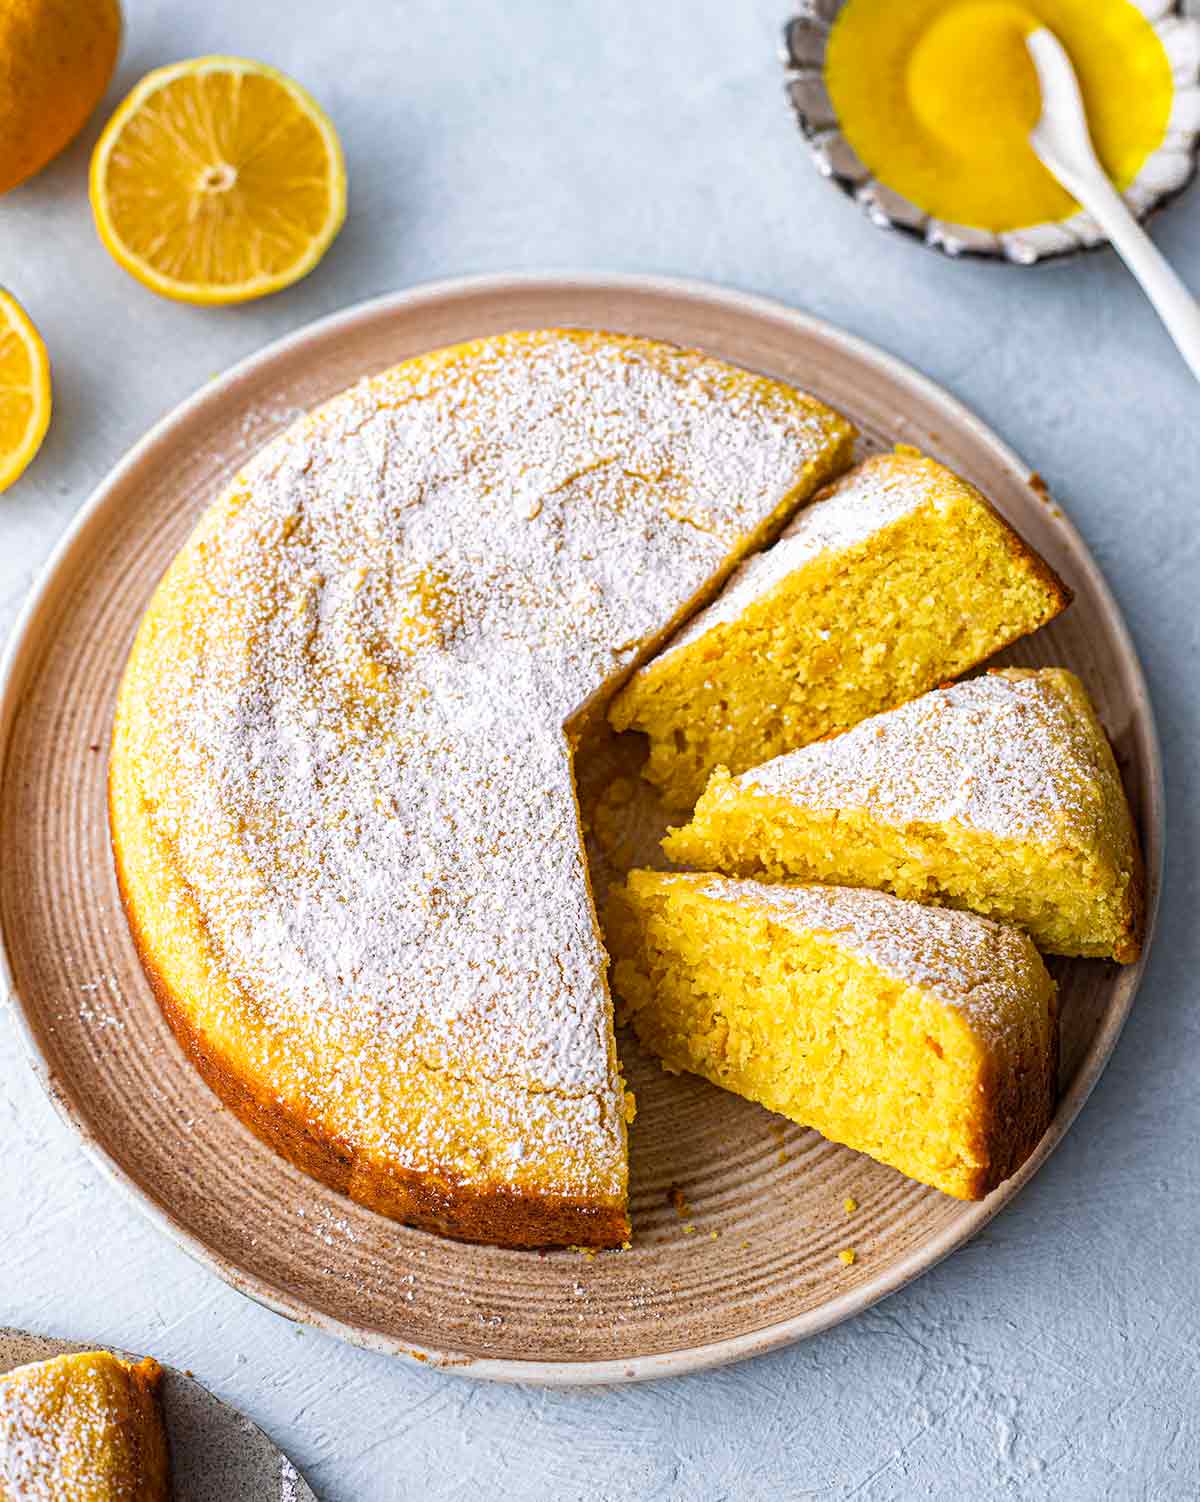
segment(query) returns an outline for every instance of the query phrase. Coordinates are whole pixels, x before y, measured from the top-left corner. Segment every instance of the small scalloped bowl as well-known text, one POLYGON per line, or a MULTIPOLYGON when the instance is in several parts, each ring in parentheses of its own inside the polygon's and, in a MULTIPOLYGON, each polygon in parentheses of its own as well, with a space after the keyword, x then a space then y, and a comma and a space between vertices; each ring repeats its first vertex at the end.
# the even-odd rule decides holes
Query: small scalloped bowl
MULTIPOLYGON (((1043 222, 1004 232, 951 223, 928 214, 870 172, 841 131, 822 73, 830 28, 847 0, 801 0, 799 12, 784 27, 783 60, 788 72, 786 91, 819 172, 857 201, 875 226, 902 231, 951 256, 970 254, 996 257, 1024 266, 1108 244, 1098 223, 1083 210, 1061 221, 1043 222)), ((1164 140, 1122 196, 1139 220, 1178 196, 1196 172, 1200 138, 1200 0, 1132 0, 1154 28, 1170 60, 1175 94, 1164 140)))

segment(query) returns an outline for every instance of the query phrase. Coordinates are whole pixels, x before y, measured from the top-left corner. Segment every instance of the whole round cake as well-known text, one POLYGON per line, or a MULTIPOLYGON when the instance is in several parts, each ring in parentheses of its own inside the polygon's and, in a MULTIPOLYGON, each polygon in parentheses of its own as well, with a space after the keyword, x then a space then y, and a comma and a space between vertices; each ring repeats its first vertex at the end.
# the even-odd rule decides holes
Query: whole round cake
POLYGON ((110 812, 116 864, 133 936, 167 1018, 202 1075, 248 1126, 304 1170, 381 1212, 450 1235, 510 1245, 618 1244, 626 1238, 625 1093, 579 827, 571 756, 618 686, 720 584, 743 554, 770 541, 797 506, 851 461, 852 426, 809 396, 699 354, 618 334, 548 330, 499 336, 419 357, 356 386, 273 441, 209 510, 161 582, 138 633, 119 693, 110 766, 110 812))

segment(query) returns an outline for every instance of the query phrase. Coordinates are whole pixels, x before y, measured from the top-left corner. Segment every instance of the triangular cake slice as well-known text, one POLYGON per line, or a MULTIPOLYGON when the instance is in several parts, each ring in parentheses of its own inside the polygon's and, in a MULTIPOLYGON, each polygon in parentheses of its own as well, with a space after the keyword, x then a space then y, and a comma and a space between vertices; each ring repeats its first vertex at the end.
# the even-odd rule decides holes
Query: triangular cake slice
POLYGON ((167 1502, 170 1494, 167 1438, 158 1399, 161 1368, 150 1357, 133 1364, 103 1350, 64 1355, 16 1368, 0 1378, 0 1499, 44 1499, 78 1502, 167 1502))
POLYGON ((904 448, 863 462, 801 513, 772 548, 744 563, 719 598, 678 633, 666 650, 637 672, 613 702, 609 717, 616 730, 636 729, 649 735, 650 755, 643 772, 672 808, 691 808, 717 764, 735 773, 842 729, 957 676, 1060 612, 1071 598, 1060 580, 969 483, 912 449, 904 448))
POLYGON ((614 987, 640 1040, 669 1070, 688 1070, 958 1198, 981 1198, 1020 1167, 1039 1141, 1052 1115, 1057 1073, 1056 989, 1032 943, 1022 931, 974 915, 911 903, 881 892, 813 885, 774 886, 710 875, 637 870, 611 896, 607 931, 615 962, 614 987))
POLYGON ((359 385, 295 425, 255 458, 201 521, 150 601, 119 692, 110 769, 111 824, 117 869, 134 937, 165 1014, 204 1077, 248 1126, 304 1170, 379 1212, 448 1235, 512 1246, 620 1243, 627 1237, 625 1095, 612 1028, 604 953, 589 890, 572 770, 572 751, 625 676, 718 588, 740 557, 770 541, 797 507, 850 461, 853 426, 810 396, 701 354, 614 333, 544 329, 491 337, 418 357, 359 385))
POLYGON ((1024 926, 1042 950, 1132 962, 1140 951, 1142 912, 1141 865, 1133 822, 1109 743, 1081 682, 1066 669, 1006 669, 939 690, 735 777, 721 768, 714 774, 688 825, 670 832, 662 847, 678 864, 774 880, 796 879, 881 888, 906 898, 964 908, 1024 926))

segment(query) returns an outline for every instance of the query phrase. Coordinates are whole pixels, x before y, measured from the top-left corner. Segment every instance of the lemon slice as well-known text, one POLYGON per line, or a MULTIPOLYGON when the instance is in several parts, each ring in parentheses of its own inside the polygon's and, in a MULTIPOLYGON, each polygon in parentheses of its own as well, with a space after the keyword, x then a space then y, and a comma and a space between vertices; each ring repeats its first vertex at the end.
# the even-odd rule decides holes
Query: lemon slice
POLYGON ((90 195, 99 236, 116 261, 146 286, 166 297, 193 303, 218 304, 243 301, 277 291, 307 274, 321 259, 345 219, 346 179, 342 150, 332 124, 310 95, 290 78, 259 62, 213 55, 174 64, 148 73, 119 107, 97 142, 90 168, 90 195))
POLYGON ((42 339, 22 308, 10 294, 0 290, 0 491, 7 489, 29 465, 40 447, 48 426, 51 412, 51 388, 49 360, 42 339))

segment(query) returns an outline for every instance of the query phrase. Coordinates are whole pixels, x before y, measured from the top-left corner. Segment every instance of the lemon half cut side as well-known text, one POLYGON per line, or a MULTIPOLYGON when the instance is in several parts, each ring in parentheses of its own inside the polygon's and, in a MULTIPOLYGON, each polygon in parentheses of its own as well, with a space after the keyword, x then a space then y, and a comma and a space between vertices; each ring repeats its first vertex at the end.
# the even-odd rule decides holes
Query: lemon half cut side
POLYGON ((346 173, 341 147, 332 123, 310 95, 292 79, 262 63, 228 56, 208 56, 165 66, 146 75, 118 108, 96 144, 90 168, 90 195, 99 237, 115 260, 148 288, 168 298, 199 304, 232 304, 276 292, 306 275, 322 258, 341 226, 346 212, 346 173))
POLYGON ((6 291, 0 289, 0 491, 6 490, 27 468, 42 444, 51 416, 51 391, 50 366, 45 346, 37 330, 18 302, 6 291))

